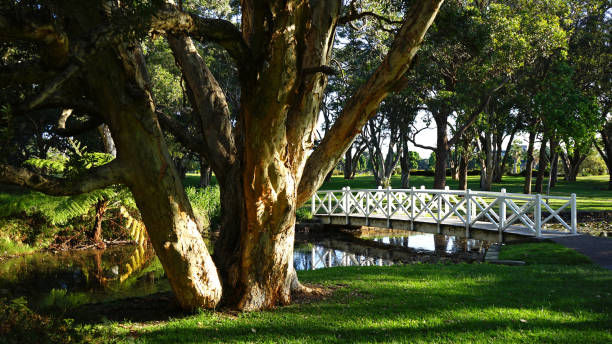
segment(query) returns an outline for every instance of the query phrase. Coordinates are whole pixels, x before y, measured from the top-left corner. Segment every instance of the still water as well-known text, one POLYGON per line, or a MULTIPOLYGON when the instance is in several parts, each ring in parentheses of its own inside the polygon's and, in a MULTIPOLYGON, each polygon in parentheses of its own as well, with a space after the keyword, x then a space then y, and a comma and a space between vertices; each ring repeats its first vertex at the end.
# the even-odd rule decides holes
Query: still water
MULTIPOLYGON (((81 305, 142 296, 169 291, 170 287, 159 261, 150 248, 131 246, 117 246, 104 250, 92 250, 51 253, 47 252, 0 260, 0 298, 12 299, 24 296, 31 307, 40 311, 64 311, 81 305)), ((383 266, 424 262, 470 262, 482 260, 486 244, 473 240, 459 240, 453 237, 407 232, 400 236, 358 237, 350 234, 296 235, 294 254, 294 265, 297 270, 305 270, 344 266, 383 266)))

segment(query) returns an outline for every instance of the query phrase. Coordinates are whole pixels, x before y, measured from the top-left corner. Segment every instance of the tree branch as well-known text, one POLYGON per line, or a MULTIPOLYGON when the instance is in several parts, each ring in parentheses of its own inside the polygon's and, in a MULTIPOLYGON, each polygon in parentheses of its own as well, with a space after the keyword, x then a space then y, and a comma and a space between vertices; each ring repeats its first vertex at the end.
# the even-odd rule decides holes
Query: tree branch
POLYGON ((205 142, 200 138, 190 134, 187 129, 183 125, 173 118, 159 110, 156 110, 156 113, 161 126, 165 129, 169 131, 180 143, 188 149, 203 156, 208 162, 208 155, 205 148, 205 142))
POLYGON ((435 151, 436 149, 436 147, 424 145, 416 143, 416 141, 412 138, 408 137, 408 141, 412 143, 415 147, 418 147, 424 149, 435 151))
POLYGON ((124 170, 118 159, 116 159, 107 164, 90 169, 86 172, 79 175, 73 178, 61 178, 40 174, 28 169, 16 167, 4 164, 0 164, 0 182, 18 185, 22 186, 51 195, 58 196, 75 195, 90 192, 94 190, 125 182, 124 181, 124 170))
POLYGON ((160 32, 177 35, 185 34, 199 41, 208 41, 216 43, 223 47, 237 63, 238 68, 244 68, 252 63, 251 58, 251 52, 248 46, 242 37, 240 30, 232 23, 226 20, 219 19, 203 18, 196 15, 179 11, 176 7, 169 7, 164 10, 156 12, 150 23, 150 29, 154 32, 160 32))
POLYGON ((298 204, 304 203, 321 185, 327 172, 335 166, 346 150, 352 143, 355 137, 367 121, 376 114, 379 104, 387 95, 390 90, 403 76, 407 71, 411 62, 419 48, 425 34, 435 17, 443 0, 423 0, 414 4, 412 10, 406 15, 402 25, 387 55, 379 67, 353 95, 348 101, 335 123, 319 145, 307 159, 304 170, 298 189, 298 204))
POLYGON ((344 25, 353 21, 361 19, 367 17, 372 17, 379 21, 385 22, 390 25, 397 24, 402 24, 402 21, 395 21, 388 18, 369 11, 363 12, 358 12, 352 11, 344 16, 339 17, 338 21, 339 25, 344 25))
POLYGON ((68 119, 71 115, 73 111, 72 109, 64 109, 62 114, 58 120, 57 127, 55 131, 58 135, 67 137, 68 136, 73 136, 96 129, 99 125, 103 123, 101 119, 97 117, 91 117, 84 121, 72 126, 68 128, 66 127, 66 123, 68 119))
POLYGON ((4 87, 16 84, 27 84, 40 83, 45 80, 54 75, 53 73, 46 69, 41 68, 40 61, 34 60, 4 66, 0 68, 0 85, 3 85, 4 87))
POLYGON ((321 66, 304 68, 303 71, 304 74, 312 74, 320 72, 324 74, 331 75, 339 75, 340 71, 337 70, 330 66, 324 65, 321 66))
POLYGON ((452 138, 448 142, 448 146, 451 147, 457 143, 457 142, 465 132, 469 128, 475 123, 481 113, 486 110, 494 93, 503 87, 506 83, 506 80, 499 85, 491 89, 487 94, 481 103, 479 108, 473 112, 465 123, 460 127, 456 131, 452 138))
POLYGON ((73 62, 60 73, 49 82, 41 91, 27 98, 23 103, 19 105, 17 109, 24 112, 31 110, 37 107, 42 104, 45 100, 59 90, 64 83, 68 80, 79 70, 79 66, 73 62))
POLYGON ((205 151, 206 158, 211 164, 212 169, 218 176, 222 176, 223 172, 228 170, 237 158, 237 151, 232 128, 229 108, 224 93, 214 76, 210 71, 202 58, 198 53, 191 39, 186 36, 178 36, 168 35, 168 42, 175 58, 183 73, 188 91, 187 93, 197 119, 200 123, 202 139, 203 143, 197 151, 201 152, 205 151))

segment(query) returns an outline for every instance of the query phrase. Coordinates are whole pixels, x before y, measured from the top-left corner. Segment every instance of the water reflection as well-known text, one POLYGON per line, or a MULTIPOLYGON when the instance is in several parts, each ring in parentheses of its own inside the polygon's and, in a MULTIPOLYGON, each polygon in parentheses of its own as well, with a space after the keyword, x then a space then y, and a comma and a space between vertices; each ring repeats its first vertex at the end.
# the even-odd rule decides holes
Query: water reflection
POLYGON ((298 270, 308 270, 340 266, 387 266, 402 263, 409 263, 426 262, 430 263, 443 262, 465 262, 482 261, 487 244, 476 240, 459 240, 455 237, 420 233, 407 233, 401 236, 367 237, 361 238, 339 233, 334 235, 318 236, 314 235, 297 237, 294 252, 294 267, 298 270))
MULTIPOLYGON (((46 252, 0 260, 0 298, 5 297, 10 299, 25 296, 32 308, 43 311, 63 311, 81 305, 147 295, 171 290, 159 261, 150 247, 120 246, 102 250, 91 250, 54 253, 46 252)), ((459 240, 453 237, 408 232, 400 236, 381 236, 359 237, 345 233, 311 235, 297 234, 294 252, 294 265, 297 270, 307 270, 339 266, 383 266, 423 262, 469 262, 482 260, 485 244, 474 240, 459 240)))
POLYGON ((0 264, 0 297, 14 298, 23 296, 27 298, 31 307, 36 309, 63 310, 85 303, 108 301, 115 299, 145 295, 170 289, 162 268, 152 249, 139 246, 120 246, 102 250, 90 250, 54 253, 44 252, 3 260, 0 264))

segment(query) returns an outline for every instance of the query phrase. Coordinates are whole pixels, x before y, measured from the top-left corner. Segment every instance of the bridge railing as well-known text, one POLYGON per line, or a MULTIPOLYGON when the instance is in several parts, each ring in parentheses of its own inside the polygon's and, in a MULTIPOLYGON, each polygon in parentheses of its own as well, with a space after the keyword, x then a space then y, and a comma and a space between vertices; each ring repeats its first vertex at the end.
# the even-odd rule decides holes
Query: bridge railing
POLYGON ((575 234, 577 229, 576 194, 569 197, 507 193, 504 188, 499 192, 460 190, 451 190, 425 189, 423 185, 420 189, 413 188, 409 189, 351 189, 347 186, 341 190, 318 191, 312 196, 311 209, 313 215, 344 215, 348 225, 350 216, 365 217, 368 224, 371 218, 386 219, 389 227, 391 219, 406 219, 412 221, 425 218, 433 219, 438 227, 445 222, 458 222, 466 228, 466 236, 469 237, 469 230, 477 223, 487 223, 496 227, 501 237, 503 232, 509 230, 519 230, 528 232, 540 238, 544 225, 556 219, 562 229, 575 234), (569 224, 560 216, 560 212, 569 207, 571 211, 571 219, 569 224))

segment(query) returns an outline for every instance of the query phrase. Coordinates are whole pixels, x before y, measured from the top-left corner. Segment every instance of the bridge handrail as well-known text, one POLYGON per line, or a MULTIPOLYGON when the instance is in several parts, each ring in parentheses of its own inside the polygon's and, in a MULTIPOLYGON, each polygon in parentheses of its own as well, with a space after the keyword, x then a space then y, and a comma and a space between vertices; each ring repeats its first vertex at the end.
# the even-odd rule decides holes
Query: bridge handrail
POLYGON ((384 188, 372 189, 351 189, 347 186, 341 190, 320 190, 313 194, 311 204, 312 215, 344 215, 348 225, 350 216, 363 216, 369 224, 369 217, 386 218, 388 226, 395 215, 406 217, 412 222, 419 217, 429 217, 435 219, 438 227, 449 218, 457 219, 465 225, 467 238, 472 226, 477 222, 487 222, 497 226, 501 241, 503 231, 518 229, 530 231, 537 237, 541 237, 543 226, 554 218, 567 230, 574 234, 577 232, 576 195, 572 194, 568 197, 531 194, 506 193, 504 188, 500 192, 484 191, 437 189, 426 189, 422 185, 421 188, 401 189, 384 188), (568 225, 560 216, 560 212, 568 207, 571 211, 571 221, 568 225), (549 200, 566 201, 560 205, 550 205, 549 200), (550 214, 542 219, 542 212, 550 214), (523 227, 517 226, 522 223, 523 227))

